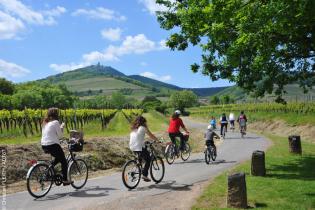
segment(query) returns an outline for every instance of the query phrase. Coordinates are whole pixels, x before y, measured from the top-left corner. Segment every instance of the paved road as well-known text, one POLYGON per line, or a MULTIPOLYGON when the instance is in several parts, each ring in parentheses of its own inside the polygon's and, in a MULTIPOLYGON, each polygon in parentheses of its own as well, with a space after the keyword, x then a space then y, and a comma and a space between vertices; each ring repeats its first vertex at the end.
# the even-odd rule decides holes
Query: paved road
MULTIPOLYGON (((249 158, 254 150, 264 150, 271 144, 265 139, 253 134, 248 134, 245 139, 239 139, 239 133, 228 133, 226 139, 219 147, 217 160, 213 163, 209 165, 205 165, 203 153, 193 154, 187 162, 183 162, 178 159, 174 164, 170 166, 166 164, 166 173, 163 181, 159 184, 141 182, 136 190, 128 191, 123 185, 121 178, 121 173, 116 173, 106 176, 88 180, 87 184, 82 190, 75 190, 70 187, 53 187, 47 196, 41 199, 35 200, 26 192, 21 192, 7 196, 7 209, 14 209, 47 210, 54 209, 58 210, 69 209, 163 209, 186 209, 189 204, 189 199, 194 198, 195 189, 198 184, 212 178, 231 167, 249 158)), ((186 123, 195 128, 200 127, 205 128, 205 124, 201 123, 189 122, 186 119, 186 123)))

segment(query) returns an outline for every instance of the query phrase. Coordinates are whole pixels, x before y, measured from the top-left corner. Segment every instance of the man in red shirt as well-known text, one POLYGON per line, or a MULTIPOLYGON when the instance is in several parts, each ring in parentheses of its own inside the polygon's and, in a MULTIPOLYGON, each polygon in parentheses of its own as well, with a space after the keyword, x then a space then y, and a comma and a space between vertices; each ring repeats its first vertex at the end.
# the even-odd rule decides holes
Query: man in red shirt
MULTIPOLYGON (((176 110, 172 116, 170 120, 170 122, 168 130, 169 136, 173 144, 176 145, 176 137, 180 137, 180 149, 182 150, 184 146, 184 140, 185 142, 184 136, 180 131, 181 126, 182 127, 184 131, 188 134, 189 134, 189 131, 188 131, 183 123, 182 119, 179 117, 181 114, 180 110, 176 110)), ((178 152, 177 149, 176 147, 176 152, 178 152)))

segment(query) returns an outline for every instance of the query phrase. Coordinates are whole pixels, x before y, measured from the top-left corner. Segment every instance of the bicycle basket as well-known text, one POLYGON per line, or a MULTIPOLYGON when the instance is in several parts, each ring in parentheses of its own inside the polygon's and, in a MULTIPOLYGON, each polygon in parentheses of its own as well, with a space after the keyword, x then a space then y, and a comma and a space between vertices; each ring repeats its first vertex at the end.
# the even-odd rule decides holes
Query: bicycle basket
POLYGON ((73 143, 72 142, 69 146, 69 150, 73 152, 79 152, 83 150, 83 142, 78 142, 80 141, 73 143))
POLYGON ((83 133, 79 131, 73 130, 71 130, 70 133, 70 139, 69 150, 73 152, 79 152, 83 150, 83 146, 84 142, 83 137, 83 133))
POLYGON ((187 142, 189 139, 189 135, 185 134, 187 135, 184 135, 184 140, 187 142))

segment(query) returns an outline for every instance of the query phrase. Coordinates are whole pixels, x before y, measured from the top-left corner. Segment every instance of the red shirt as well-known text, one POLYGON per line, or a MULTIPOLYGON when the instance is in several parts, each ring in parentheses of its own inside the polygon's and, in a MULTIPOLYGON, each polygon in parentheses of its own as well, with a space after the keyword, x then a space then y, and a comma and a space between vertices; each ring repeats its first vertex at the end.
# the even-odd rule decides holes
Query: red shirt
POLYGON ((184 127, 183 121, 179 118, 177 118, 175 119, 172 118, 171 117, 170 122, 168 130, 169 133, 176 133, 180 132, 180 127, 181 127, 185 128, 184 127))

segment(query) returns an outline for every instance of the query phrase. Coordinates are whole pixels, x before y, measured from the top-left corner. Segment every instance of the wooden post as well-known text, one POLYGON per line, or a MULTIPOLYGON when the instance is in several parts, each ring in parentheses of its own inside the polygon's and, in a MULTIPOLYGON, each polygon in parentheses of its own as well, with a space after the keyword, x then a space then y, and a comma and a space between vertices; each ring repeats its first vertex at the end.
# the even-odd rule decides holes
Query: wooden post
POLYGON ((298 154, 302 154, 301 140, 300 136, 294 135, 292 135, 288 137, 289 145, 289 149, 290 153, 298 154))
POLYGON ((251 174, 254 176, 264 176, 266 175, 265 162, 265 155, 264 151, 259 151, 257 150, 252 153, 251 171, 251 174))
POLYGON ((245 174, 243 173, 237 173, 229 176, 228 177, 228 188, 227 203, 227 207, 238 208, 247 208, 247 198, 246 185, 245 174))

